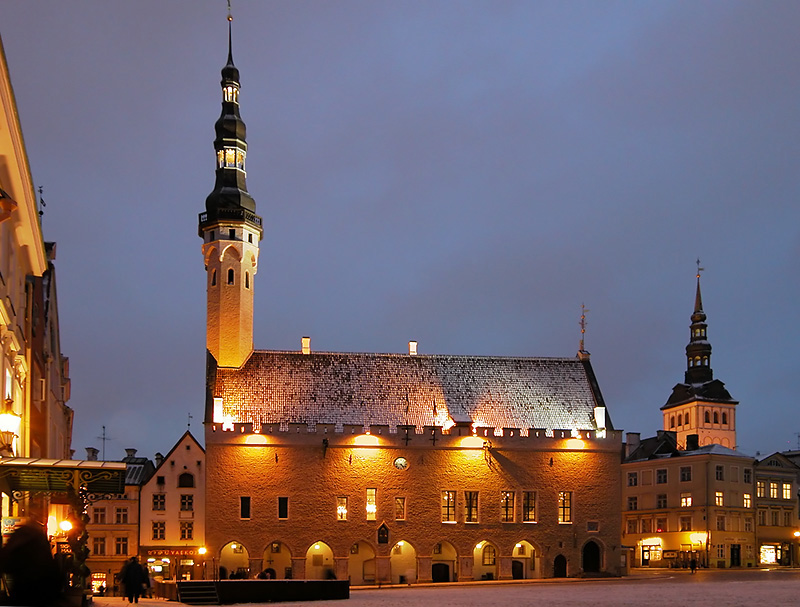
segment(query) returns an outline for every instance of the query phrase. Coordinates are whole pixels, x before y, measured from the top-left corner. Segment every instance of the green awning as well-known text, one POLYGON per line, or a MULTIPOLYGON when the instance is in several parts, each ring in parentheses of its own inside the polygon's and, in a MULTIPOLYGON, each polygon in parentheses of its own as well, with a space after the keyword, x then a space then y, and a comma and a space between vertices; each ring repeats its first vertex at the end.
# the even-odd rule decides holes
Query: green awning
POLYGON ((120 494, 125 492, 126 464, 118 462, 19 458, 0 458, 0 484, 4 484, 11 491, 52 492, 76 493, 82 488, 93 494, 120 494))

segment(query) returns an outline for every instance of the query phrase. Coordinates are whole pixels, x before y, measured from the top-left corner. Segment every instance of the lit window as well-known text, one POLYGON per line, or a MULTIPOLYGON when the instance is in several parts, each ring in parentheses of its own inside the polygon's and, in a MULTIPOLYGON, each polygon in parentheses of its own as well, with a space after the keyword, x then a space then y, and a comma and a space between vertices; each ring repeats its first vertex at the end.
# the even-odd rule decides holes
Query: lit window
POLYGON ((278 519, 284 520, 288 518, 288 509, 289 497, 278 497, 278 519))
POLYGON ((180 511, 193 511, 193 494, 182 494, 180 502, 180 511))
POLYGON ((456 491, 442 491, 441 498, 441 510, 442 522, 455 522, 455 513, 456 491))
POLYGON ((116 508, 115 513, 115 524, 128 524, 128 508, 116 508))
POLYGON ((106 508, 93 508, 93 516, 92 523, 97 524, 106 524, 106 508))
POLYGON ((691 493, 680 493, 680 507, 692 507, 692 497, 691 493))
POLYGON ((692 516, 680 516, 680 531, 692 531, 692 516))
POLYGON ((338 521, 347 521, 347 510, 348 512, 347 503, 348 499, 345 495, 337 498, 336 517, 338 521))
POLYGON ((627 501, 628 508, 626 509, 631 510, 637 510, 638 508, 638 498, 634 496, 632 497, 628 497, 628 503, 627 501))
POLYGON ((530 491, 523 492, 523 509, 522 514, 523 522, 536 522, 536 492, 530 491))
POLYGON ((464 522, 469 523, 478 523, 478 491, 465 491, 464 494, 465 498, 464 511, 464 522))
POLYGON ((680 469, 680 482, 688 482, 692 480, 692 470, 691 466, 682 466, 680 469))
POLYGON ((774 481, 770 481, 769 488, 769 497, 772 499, 777 499, 778 497, 778 483, 774 481))
POLYGON ((656 499, 656 508, 661 509, 667 508, 667 494, 657 494, 656 499))
POLYGON ((628 487, 634 487, 638 485, 638 473, 636 472, 629 472, 627 477, 627 481, 628 487))
POLYGON ((105 555, 106 548, 106 544, 105 537, 93 537, 92 552, 93 556, 101 556, 105 555))
POLYGON ((515 493, 511 491, 503 491, 501 494, 501 522, 514 522, 515 518, 515 513, 514 509, 515 505, 515 493))
POLYGON ((165 521, 156 521, 152 523, 152 540, 165 540, 165 521))
POLYGON ((395 497, 395 520, 406 520, 406 497, 395 497))
POLYGON ((225 103, 226 102, 238 103, 238 95, 239 89, 235 85, 229 84, 223 88, 223 94, 225 103))
POLYGON ((656 484, 667 484, 667 469, 656 469, 656 484))
POLYGON ((366 491, 366 520, 370 520, 372 521, 376 520, 377 505, 376 494, 378 489, 372 488, 367 488, 366 491))
POLYGON ((492 566, 496 564, 496 551, 493 545, 488 544, 483 548, 482 559, 482 565, 487 566, 492 566))
POLYGON ((791 488, 791 484, 789 483, 783 483, 783 499, 787 500, 791 500, 792 499, 791 488))
POLYGON ((752 506, 751 494, 747 493, 743 493, 743 507, 746 508, 751 508, 752 506))
POLYGON ((180 540, 193 540, 193 521, 180 521, 180 540))
POLYGON ((558 523, 572 523, 572 492, 558 492, 558 523))
MULTIPOLYGON (((757 481, 757 498, 761 498, 765 497, 765 488, 766 486, 765 481, 759 481, 761 480, 757 481)), ((744 471, 747 472, 747 470, 744 471)))
POLYGON ((724 496, 722 491, 716 491, 715 494, 715 505, 720 507, 724 505, 724 496))
POLYGON ((717 481, 723 481, 724 479, 724 466, 720 465, 717 465, 715 469, 715 477, 717 481))
POLYGON ((152 499, 152 511, 165 511, 165 500, 166 494, 153 494, 152 499))
POLYGON ((115 540, 115 555, 120 556, 127 556, 128 552, 128 537, 117 537, 115 540))

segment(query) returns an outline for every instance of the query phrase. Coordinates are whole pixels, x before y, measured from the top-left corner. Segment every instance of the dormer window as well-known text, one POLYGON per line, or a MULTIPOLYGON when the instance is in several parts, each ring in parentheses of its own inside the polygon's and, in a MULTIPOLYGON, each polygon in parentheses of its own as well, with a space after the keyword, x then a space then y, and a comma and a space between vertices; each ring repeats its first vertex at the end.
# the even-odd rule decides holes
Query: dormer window
POLYGON ((245 151, 238 148, 232 147, 226 147, 217 151, 217 168, 235 168, 244 171, 245 169, 245 151))
POLYGON ((227 102, 238 103, 238 96, 239 90, 237 86, 231 84, 227 84, 223 89, 223 93, 224 101, 227 102))

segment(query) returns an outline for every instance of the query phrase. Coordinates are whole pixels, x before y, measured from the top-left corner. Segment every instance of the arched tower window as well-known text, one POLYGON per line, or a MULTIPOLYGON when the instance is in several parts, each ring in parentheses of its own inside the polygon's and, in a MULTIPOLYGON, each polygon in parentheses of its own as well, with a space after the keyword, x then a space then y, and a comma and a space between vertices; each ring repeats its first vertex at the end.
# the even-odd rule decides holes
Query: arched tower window
POLYGON ((234 285, 234 272, 233 268, 228 270, 227 279, 227 284, 230 285, 234 285))
POLYGON ((670 419, 670 427, 673 428, 675 427, 675 417, 673 414, 670 419))
POLYGON ((249 274, 247 271, 245 274, 245 288, 248 289, 250 288, 249 274))
POLYGON ((704 367, 705 366, 708 366, 708 357, 704 355, 702 363, 704 367))
POLYGON ((713 420, 714 424, 718 424, 719 422, 719 417, 717 412, 714 412, 713 416, 713 420))
POLYGON ((217 273, 215 268, 213 271, 212 269, 211 286, 216 286, 217 282, 217 273))
POLYGON ((710 422, 710 415, 709 411, 705 411, 704 416, 704 422, 707 424, 711 423, 710 422))
POLYGON ((186 472, 181 474, 178 478, 178 487, 195 487, 194 475, 190 473, 186 472))
POLYGON ((728 413, 724 412, 722 414, 722 424, 726 424, 728 423, 727 414, 728 413))
POLYGON ((682 424, 683 425, 682 419, 682 414, 678 414, 678 417, 677 422, 679 428, 682 424))

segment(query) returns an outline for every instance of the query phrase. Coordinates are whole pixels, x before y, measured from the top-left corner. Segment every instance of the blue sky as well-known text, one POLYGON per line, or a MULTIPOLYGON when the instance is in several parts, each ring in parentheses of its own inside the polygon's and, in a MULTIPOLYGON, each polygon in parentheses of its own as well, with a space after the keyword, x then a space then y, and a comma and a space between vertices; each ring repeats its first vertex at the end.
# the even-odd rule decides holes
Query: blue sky
MULTIPOLYGON (((299 349, 301 336, 310 335, 315 350, 401 352, 416 338, 421 353, 573 356, 578 349, 581 303, 589 309, 586 345, 616 427, 650 436, 661 427, 660 407, 683 376, 697 257, 705 268, 702 281, 715 372, 738 401, 739 449, 752 454, 798 447, 796 321, 800 284, 800 104, 796 103, 800 68, 800 6, 795 2, 640 2, 314 1, 270 2, 238 1, 234 3, 234 58, 242 79, 241 108, 248 130, 247 182, 265 226, 257 275, 255 345, 261 349, 299 349)), ((63 353, 71 358, 76 457, 107 428, 107 458, 120 458, 128 446, 148 455, 169 450, 193 414, 192 431, 202 437, 205 281, 196 220, 214 183, 213 125, 220 112, 219 77, 228 50, 224 0, 119 3, 5 0, 0 7, 0 24, 35 182, 45 188, 44 236, 58 242, 57 268, 63 353)))

